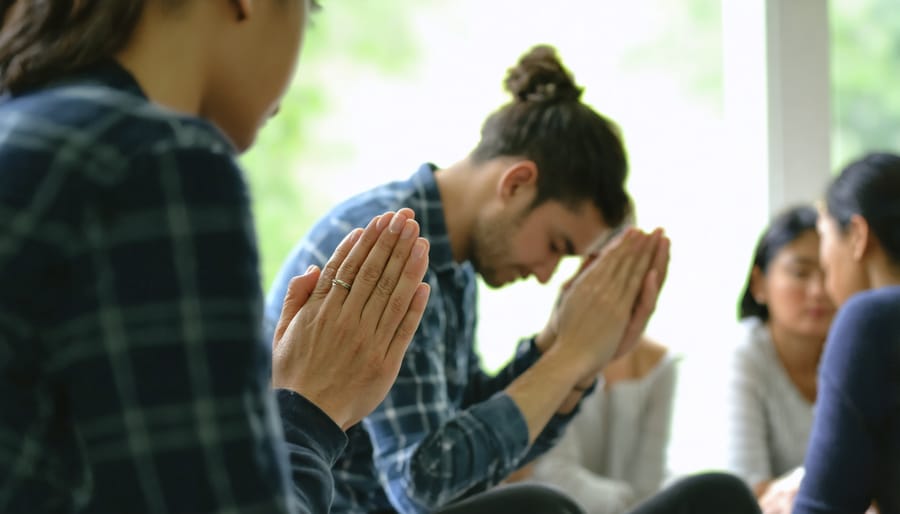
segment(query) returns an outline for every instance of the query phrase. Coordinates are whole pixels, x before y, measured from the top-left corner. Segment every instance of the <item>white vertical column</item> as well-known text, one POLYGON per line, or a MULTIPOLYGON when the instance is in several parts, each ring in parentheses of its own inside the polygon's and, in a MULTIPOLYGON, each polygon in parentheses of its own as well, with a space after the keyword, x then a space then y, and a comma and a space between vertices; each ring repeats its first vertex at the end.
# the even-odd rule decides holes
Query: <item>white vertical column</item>
POLYGON ((747 192, 748 207, 755 210, 760 203, 769 215, 789 204, 808 202, 820 197, 830 176, 830 107, 828 0, 722 0, 723 31, 724 109, 737 181, 747 192))

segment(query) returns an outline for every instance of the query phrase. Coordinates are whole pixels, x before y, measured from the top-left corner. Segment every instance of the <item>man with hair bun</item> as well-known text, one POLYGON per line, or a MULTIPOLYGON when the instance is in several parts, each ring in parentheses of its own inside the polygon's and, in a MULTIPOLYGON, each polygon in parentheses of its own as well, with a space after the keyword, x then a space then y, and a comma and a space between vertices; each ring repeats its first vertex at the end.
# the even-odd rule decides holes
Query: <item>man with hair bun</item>
POLYGON ((424 163, 409 179, 382 185, 340 204, 320 220, 289 256, 267 297, 266 328, 273 333, 289 279, 330 255, 347 230, 382 212, 408 207, 414 210, 423 236, 430 241, 430 264, 424 279, 432 291, 422 322, 405 357, 397 380, 384 402, 359 425, 348 430, 349 446, 333 468, 335 480, 334 512, 429 512, 501 482, 513 471, 554 445, 597 373, 613 356, 627 351, 639 339, 654 308, 668 266, 669 242, 660 229, 649 234, 630 228, 572 283, 542 333, 521 341, 514 359, 493 378, 483 372, 475 350, 476 272, 493 288, 533 275, 546 284, 564 255, 587 255, 596 242, 628 217, 631 203, 624 186, 627 173, 626 153, 616 125, 579 100, 582 92, 550 46, 536 46, 508 71, 505 84, 513 99, 485 119, 479 144, 462 160, 446 168, 424 163))

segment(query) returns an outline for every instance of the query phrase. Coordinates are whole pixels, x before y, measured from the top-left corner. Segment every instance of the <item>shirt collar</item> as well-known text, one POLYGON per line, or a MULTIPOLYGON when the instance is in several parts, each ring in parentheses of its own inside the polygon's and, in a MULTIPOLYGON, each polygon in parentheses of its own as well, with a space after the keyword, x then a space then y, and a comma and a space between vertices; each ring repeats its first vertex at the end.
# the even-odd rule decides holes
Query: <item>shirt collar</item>
MULTIPOLYGON (((43 87, 57 86, 74 83, 90 83, 102 85, 114 89, 127 92, 146 99, 146 95, 132 74, 116 61, 110 57, 77 73, 53 81, 43 87)), ((18 95, 7 93, 0 95, 0 102, 34 92, 34 89, 25 91, 18 95)))
POLYGON ((439 168, 430 162, 421 166, 411 178, 419 201, 419 209, 416 213, 417 220, 420 224, 420 230, 421 236, 429 240, 430 245, 429 256, 429 266, 439 273, 448 272, 455 272, 461 268, 454 260, 440 192, 433 173, 439 168))

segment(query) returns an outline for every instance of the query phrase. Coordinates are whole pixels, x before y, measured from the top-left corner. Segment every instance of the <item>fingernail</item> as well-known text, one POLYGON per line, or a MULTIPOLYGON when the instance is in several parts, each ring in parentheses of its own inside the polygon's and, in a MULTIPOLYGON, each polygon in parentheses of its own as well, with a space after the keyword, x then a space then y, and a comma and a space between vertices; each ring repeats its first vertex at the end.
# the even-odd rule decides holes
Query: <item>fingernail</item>
POLYGON ((395 234, 400 232, 404 227, 406 221, 406 217, 399 213, 394 216, 392 221, 391 221, 389 229, 390 233, 395 234))
POLYGON ((423 258, 427 249, 427 243, 424 239, 420 238, 415 244, 412 251, 412 256, 417 259, 423 258))
POLYGON ((309 266, 306 271, 305 274, 309 274, 313 272, 317 267, 315 264, 313 264, 309 266))
POLYGON ((357 228, 352 231, 350 235, 350 241, 353 245, 354 244, 359 240, 363 232, 363 230, 359 228, 357 228))
POLYGON ((413 234, 415 230, 415 223, 410 220, 407 220, 400 236, 401 239, 409 239, 413 234))
POLYGON ((393 213, 385 213, 379 217, 376 227, 379 232, 383 230, 387 225, 391 218, 393 213))

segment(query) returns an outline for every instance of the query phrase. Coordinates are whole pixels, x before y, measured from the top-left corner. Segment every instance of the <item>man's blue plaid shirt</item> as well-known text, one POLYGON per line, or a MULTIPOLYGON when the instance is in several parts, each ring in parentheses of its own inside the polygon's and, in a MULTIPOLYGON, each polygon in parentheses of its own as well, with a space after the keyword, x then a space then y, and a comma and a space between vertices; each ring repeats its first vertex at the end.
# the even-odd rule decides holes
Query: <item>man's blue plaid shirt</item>
POLYGON ((378 187, 339 205, 317 224, 297 246, 279 274, 266 302, 266 330, 271 338, 291 276, 304 273, 310 264, 323 265, 347 232, 386 211, 407 207, 414 209, 423 236, 430 241, 430 264, 424 280, 430 284, 431 294, 423 320, 407 352, 397 380, 384 402, 366 420, 349 431, 349 447, 333 469, 336 490, 333 511, 360 513, 394 509, 404 513, 429 512, 456 499, 488 489, 502 481, 519 466, 550 448, 558 439, 571 416, 555 416, 532 446, 528 445, 528 428, 519 409, 503 389, 540 358, 531 338, 521 342, 516 358, 493 378, 483 373, 474 345, 477 306, 475 273, 470 263, 454 263, 441 200, 431 165, 423 165, 411 178, 378 187))

